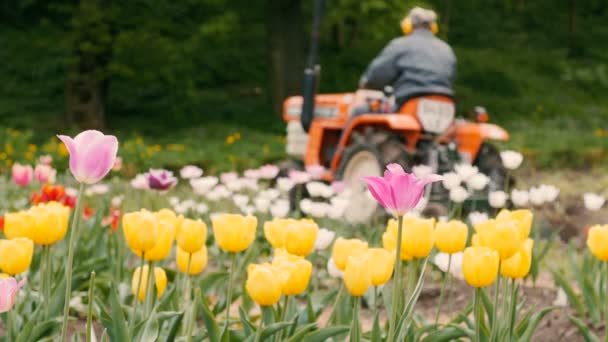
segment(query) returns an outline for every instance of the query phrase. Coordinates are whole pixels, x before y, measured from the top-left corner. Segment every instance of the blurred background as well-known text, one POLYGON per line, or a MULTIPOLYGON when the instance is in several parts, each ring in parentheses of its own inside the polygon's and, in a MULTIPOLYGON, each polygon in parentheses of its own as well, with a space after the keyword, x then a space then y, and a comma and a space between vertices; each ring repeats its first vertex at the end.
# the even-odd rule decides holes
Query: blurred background
MULTIPOLYGON (((209 171, 249 168, 284 158, 284 124, 280 115, 282 101, 289 95, 300 94, 312 19, 312 1, 302 0, 133 0, 127 1, 93 0, 68 1, 6 0, 0 4, 0 116, 1 124, 0 141, 4 146, 0 164, 5 170, 15 161, 26 162, 46 152, 60 158, 66 155, 54 135, 59 132, 74 132, 84 128, 97 128, 120 136, 126 174, 151 166, 173 168, 193 162, 209 171)), ((387 42, 400 34, 399 21, 413 5, 423 5, 439 13, 440 36, 454 48, 459 62, 456 86, 458 113, 465 113, 478 104, 487 108, 491 120, 508 128, 513 140, 505 146, 521 150, 536 168, 588 168, 608 165, 606 148, 608 144, 608 24, 608 2, 604 0, 441 0, 416 1, 358 0, 328 0, 321 30, 320 63, 322 67, 320 93, 354 91, 361 73, 387 42)))

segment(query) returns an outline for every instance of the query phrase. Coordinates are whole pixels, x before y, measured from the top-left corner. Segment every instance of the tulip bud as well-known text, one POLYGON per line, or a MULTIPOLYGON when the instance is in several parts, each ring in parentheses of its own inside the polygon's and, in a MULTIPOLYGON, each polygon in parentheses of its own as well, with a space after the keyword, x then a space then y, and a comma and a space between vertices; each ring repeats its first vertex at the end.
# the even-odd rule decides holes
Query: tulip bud
POLYGON ((587 241, 587 245, 594 256, 600 260, 604 261, 608 261, 608 225, 595 225, 589 229, 588 234, 587 241))
POLYGON ((368 243, 364 241, 357 239, 346 239, 339 237, 334 243, 332 255, 336 265, 340 270, 344 270, 349 256, 363 254, 367 251, 368 247, 368 243))
POLYGON ((141 211, 128 213, 123 216, 123 231, 125 239, 130 249, 136 254, 145 253, 151 250, 156 245, 159 235, 159 231, 157 221, 155 217, 152 213, 142 209, 141 211))
POLYGON ((12 167, 11 175, 13 180, 17 185, 21 186, 25 186, 29 185, 33 178, 33 168, 29 165, 22 165, 18 163, 14 163, 12 167))
POLYGON ((12 213, 7 213, 4 217, 4 228, 3 232, 7 239, 13 239, 21 237, 28 238, 32 236, 32 229, 34 225, 34 219, 28 212, 22 211, 12 213))
POLYGON ((463 257, 463 274, 466 282, 473 287, 484 287, 493 283, 496 278, 499 265, 499 256, 498 252, 487 247, 469 247, 465 249, 463 257))
POLYGON ((370 248, 367 253, 371 267, 372 275, 371 283, 375 286, 379 286, 384 284, 391 278, 393 271, 395 259, 394 253, 387 250, 383 248, 370 248))
POLYGON ((257 218, 253 216, 245 216, 233 214, 221 214, 212 218, 214 236, 220 248, 228 252, 239 252, 248 248, 254 240, 256 235, 257 222, 257 218))
POLYGON ((428 219, 417 218, 412 216, 403 218, 403 241, 402 245, 403 250, 407 255, 411 255, 415 258, 423 258, 429 255, 434 245, 434 232, 435 220, 434 218, 428 219))
POLYGON ((188 253, 194 253, 199 250, 204 246, 207 236, 207 226, 203 221, 199 220, 184 219, 181 225, 181 227, 177 236, 177 245, 183 250, 188 253))
POLYGON ((520 248, 523 241, 521 238, 521 232, 514 220, 489 220, 485 222, 477 225, 476 224, 475 229, 478 235, 481 245, 486 246, 499 252, 500 260, 506 260, 515 254, 520 248))
MULTIPOLYGON (((154 281, 156 288, 157 298, 160 298, 164 292, 167 284, 167 279, 165 271, 159 267, 154 267, 154 281)), ((148 272, 149 268, 146 264, 143 267, 143 273, 141 277, 141 281, 140 290, 138 295, 139 301, 144 301, 146 293, 148 277, 148 272)), ((141 270, 141 266, 135 269, 132 280, 132 293, 135 295, 137 291, 137 288, 141 270)))
POLYGON ((253 264, 248 265, 248 274, 245 286, 248 295, 257 303, 262 306, 269 306, 273 305, 279 301, 282 293, 282 284, 280 278, 279 271, 273 266, 269 264, 263 264, 259 265, 253 264))
POLYGON ((51 245, 63 239, 67 232, 70 212, 70 208, 57 202, 51 202, 39 205, 30 209, 29 214, 33 221, 32 238, 35 243, 41 245, 51 245))
POLYGON ((376 265, 372 265, 368 256, 370 255, 364 254, 362 255, 353 255, 348 258, 344 274, 344 283, 350 294, 356 297, 362 296, 372 284, 373 275, 372 268, 376 265))
POLYGON ((285 248, 289 253, 300 256, 306 256, 313 250, 315 243, 317 234, 319 230, 318 226, 313 220, 300 220, 291 223, 287 228, 285 239, 285 248))
MULTIPOLYGON (((173 223, 165 220, 157 221, 158 234, 158 238, 153 248, 144 253, 144 260, 156 261, 165 259, 170 253, 172 248, 175 235, 175 229, 173 223)), ((136 255, 141 256, 142 253, 139 251, 134 251, 136 255)))
POLYGON ((456 220, 453 220, 448 222, 441 222, 437 223, 435 231, 435 244, 440 251, 445 253, 452 254, 464 250, 467 241, 468 233, 468 229, 467 225, 460 221, 456 220))
POLYGON ((10 275, 16 275, 25 272, 30 267, 32 260, 34 248, 33 241, 27 238, 17 238, 10 240, 0 240, 0 269, 4 272, 10 275))
POLYGON ((279 272, 282 282, 282 295, 298 295, 305 291, 308 286, 312 271, 312 263, 302 257, 279 251, 273 260, 272 264, 279 272))
POLYGON ((184 273, 188 273, 188 260, 190 257, 190 270, 189 274, 192 275, 201 273, 205 268, 208 262, 208 254, 207 249, 204 244, 201 249, 191 254, 188 253, 178 247, 176 254, 176 263, 180 271, 184 273))
POLYGON ((519 251, 510 258, 502 262, 500 267, 500 271, 503 276, 514 279, 524 278, 529 272, 531 267, 532 255, 532 250, 534 241, 531 239, 527 239, 523 244, 519 251))

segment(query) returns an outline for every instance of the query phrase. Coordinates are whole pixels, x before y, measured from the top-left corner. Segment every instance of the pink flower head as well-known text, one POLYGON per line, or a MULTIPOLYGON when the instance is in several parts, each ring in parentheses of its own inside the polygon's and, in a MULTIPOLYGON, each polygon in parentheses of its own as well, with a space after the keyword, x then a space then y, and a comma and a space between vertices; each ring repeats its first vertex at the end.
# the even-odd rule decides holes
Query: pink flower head
POLYGON ((51 184, 55 182, 56 176, 56 170, 51 167, 51 166, 44 164, 37 164, 34 170, 34 175, 37 180, 39 183, 44 184, 50 183, 51 184))
POLYGON ((195 179, 201 177, 203 174, 203 170, 200 168, 194 165, 187 165, 180 169, 180 174, 181 178, 186 179, 195 179))
POLYGON ((339 193, 343 192, 346 188, 346 186, 344 182, 340 181, 333 181, 331 184, 331 186, 334 192, 339 194, 339 193))
POLYGON ((260 176, 260 171, 256 169, 249 169, 245 171, 244 170, 244 174, 245 178, 252 179, 259 179, 261 175, 260 176))
POLYGON ((278 175, 280 171, 279 167, 278 167, 274 165, 268 164, 259 168, 260 178, 265 179, 274 179, 278 175))
POLYGON ((122 164, 123 162, 122 157, 118 156, 117 156, 114 163, 112 167, 112 171, 117 172, 121 170, 122 168, 122 164))
POLYGON ((150 171, 144 174, 145 178, 148 180, 148 184, 149 188, 157 190, 164 191, 168 190, 177 184, 177 178, 173 176, 173 172, 161 169, 150 169, 150 171))
POLYGON ((306 171, 312 178, 313 179, 321 179, 322 175, 325 173, 326 169, 321 165, 316 164, 318 165, 314 165, 306 166, 306 171))
POLYGON ((63 135, 58 135, 58 138, 64 143, 68 150, 70 155, 69 162, 69 167, 72 174, 77 181, 87 184, 94 184, 104 178, 114 165, 118 149, 118 141, 116 137, 112 135, 105 135, 101 132, 94 130, 88 130, 80 133, 74 138, 63 135))
POLYGON ((42 164, 51 166, 49 165, 51 165, 53 161, 53 157, 51 155, 47 154, 39 157, 39 162, 42 164))
POLYGON ((21 280, 18 284, 14 277, 10 277, 5 279, 0 279, 0 314, 11 310, 15 303, 17 294, 20 288, 26 284, 26 279, 21 280))
POLYGON ((225 172, 220 175, 220 179, 223 184, 227 184, 231 182, 236 181, 239 177, 237 173, 235 172, 225 172))
POLYGON ((295 184, 303 184, 308 182, 312 179, 309 173, 297 170, 290 170, 288 176, 291 181, 295 184))
POLYGON ((428 184, 438 181, 442 179, 440 175, 431 174, 423 179, 418 179, 412 174, 406 173, 399 164, 388 164, 383 177, 364 177, 367 183, 369 191, 378 202, 381 205, 391 214, 401 216, 417 206, 424 192, 424 187, 428 184))
POLYGON ((29 165, 23 165, 15 163, 12 168, 12 178, 15 183, 20 186, 25 186, 29 185, 33 178, 33 168, 29 165))

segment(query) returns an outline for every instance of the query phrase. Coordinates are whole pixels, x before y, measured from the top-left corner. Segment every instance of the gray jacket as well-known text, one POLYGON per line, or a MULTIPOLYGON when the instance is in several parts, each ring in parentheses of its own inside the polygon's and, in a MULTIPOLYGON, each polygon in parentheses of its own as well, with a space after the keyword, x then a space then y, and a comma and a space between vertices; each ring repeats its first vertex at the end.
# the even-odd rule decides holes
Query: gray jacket
POLYGON ((439 94, 453 96, 452 84, 454 80, 456 71, 456 58, 450 46, 436 37, 429 30, 419 29, 409 35, 393 39, 372 62, 359 82, 361 87, 380 90, 389 85, 393 86, 397 101, 400 105, 407 99, 420 94, 439 94))

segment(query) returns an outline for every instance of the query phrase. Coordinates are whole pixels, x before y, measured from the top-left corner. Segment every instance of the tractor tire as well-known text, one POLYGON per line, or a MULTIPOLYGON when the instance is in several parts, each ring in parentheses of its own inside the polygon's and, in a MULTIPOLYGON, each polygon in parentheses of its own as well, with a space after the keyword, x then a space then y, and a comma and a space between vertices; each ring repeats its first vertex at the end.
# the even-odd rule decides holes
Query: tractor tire
POLYGON ((506 185, 510 185, 514 183, 513 179, 507 179, 508 175, 506 168, 503 165, 500 153, 496 147, 487 143, 483 143, 477 156, 474 165, 478 167, 479 171, 489 177, 490 181, 488 185, 488 191, 495 191, 504 190, 506 185))

